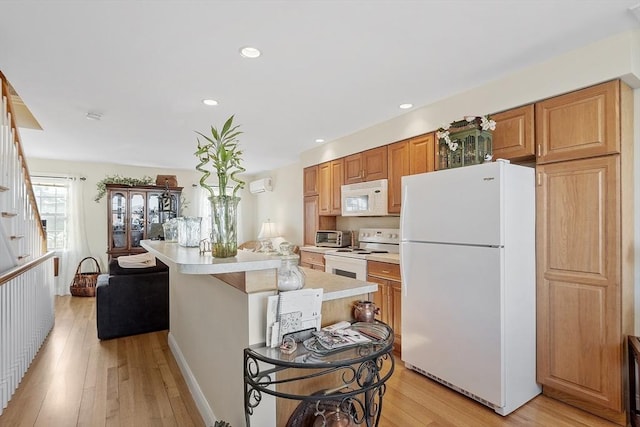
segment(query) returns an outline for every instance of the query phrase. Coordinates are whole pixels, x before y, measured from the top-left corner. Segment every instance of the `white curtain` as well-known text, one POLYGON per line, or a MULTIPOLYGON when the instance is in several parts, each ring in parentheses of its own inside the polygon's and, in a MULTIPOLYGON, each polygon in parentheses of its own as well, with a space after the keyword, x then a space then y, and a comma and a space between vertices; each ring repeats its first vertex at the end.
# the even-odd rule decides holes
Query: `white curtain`
MULTIPOLYGON (((79 263, 84 258, 90 255, 88 242, 86 232, 86 228, 83 199, 84 181, 78 178, 72 178, 67 181, 68 186, 67 205, 66 234, 67 240, 63 251, 60 257, 60 274, 56 286, 56 295, 65 295, 70 294, 69 287, 72 281, 79 263)), ((83 265, 87 271, 92 271, 94 264, 92 260, 87 260, 83 265)))
POLYGON ((209 199, 210 195, 209 191, 203 187, 199 186, 196 192, 196 199, 194 209, 195 216, 202 217, 201 228, 201 238, 210 238, 211 228, 211 208, 209 199))

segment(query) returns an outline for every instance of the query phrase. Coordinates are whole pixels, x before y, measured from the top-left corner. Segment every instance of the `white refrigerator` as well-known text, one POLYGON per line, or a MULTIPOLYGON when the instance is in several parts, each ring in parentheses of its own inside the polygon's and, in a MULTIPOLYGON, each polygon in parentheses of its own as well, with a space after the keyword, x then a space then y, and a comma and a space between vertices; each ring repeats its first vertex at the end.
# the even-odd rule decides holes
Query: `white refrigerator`
POLYGON ((541 392, 536 382, 535 195, 534 169, 502 161, 402 177, 401 238, 400 249, 402 284, 402 359, 408 367, 448 386, 490 407, 505 416, 541 392))

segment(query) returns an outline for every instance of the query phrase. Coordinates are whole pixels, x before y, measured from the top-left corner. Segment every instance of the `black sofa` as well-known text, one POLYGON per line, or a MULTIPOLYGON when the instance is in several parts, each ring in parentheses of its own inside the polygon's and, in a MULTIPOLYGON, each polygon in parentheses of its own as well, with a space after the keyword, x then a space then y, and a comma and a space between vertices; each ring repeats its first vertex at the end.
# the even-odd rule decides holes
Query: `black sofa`
POLYGON ((109 276, 101 275, 96 286, 96 302, 97 330, 98 338, 102 340, 156 331, 169 329, 169 268, 158 259, 155 267, 145 268, 121 268, 115 259, 109 263, 109 276))

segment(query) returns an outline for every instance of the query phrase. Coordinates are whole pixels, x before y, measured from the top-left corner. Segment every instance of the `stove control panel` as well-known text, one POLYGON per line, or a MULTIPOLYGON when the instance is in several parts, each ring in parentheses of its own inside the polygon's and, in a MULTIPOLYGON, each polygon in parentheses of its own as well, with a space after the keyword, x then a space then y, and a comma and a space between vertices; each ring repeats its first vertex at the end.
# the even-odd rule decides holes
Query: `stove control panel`
POLYGON ((364 228, 359 230, 359 242, 378 243, 382 243, 399 244, 400 240, 400 229, 382 229, 364 228))

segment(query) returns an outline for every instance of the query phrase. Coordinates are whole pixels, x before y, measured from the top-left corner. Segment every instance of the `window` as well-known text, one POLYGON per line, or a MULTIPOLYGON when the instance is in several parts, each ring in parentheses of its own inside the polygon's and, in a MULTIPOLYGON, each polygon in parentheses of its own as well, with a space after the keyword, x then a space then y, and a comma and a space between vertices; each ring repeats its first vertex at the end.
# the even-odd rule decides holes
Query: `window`
POLYGON ((41 219, 46 222, 47 246, 49 250, 61 250, 65 248, 67 241, 67 210, 68 188, 65 182, 61 183, 52 183, 34 183, 33 188, 41 219))

